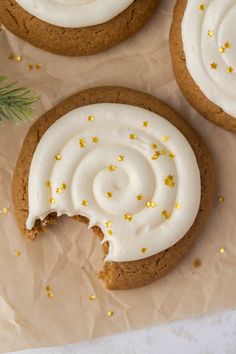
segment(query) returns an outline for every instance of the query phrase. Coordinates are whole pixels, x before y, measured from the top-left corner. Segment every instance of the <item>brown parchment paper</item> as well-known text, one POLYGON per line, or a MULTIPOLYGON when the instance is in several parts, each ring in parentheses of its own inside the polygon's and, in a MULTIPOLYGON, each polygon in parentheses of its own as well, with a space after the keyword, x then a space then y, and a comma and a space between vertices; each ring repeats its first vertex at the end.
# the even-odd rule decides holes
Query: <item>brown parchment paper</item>
POLYGON ((197 129, 207 142, 214 161, 217 180, 217 195, 225 196, 225 202, 220 204, 216 195, 214 210, 210 215, 209 220, 196 245, 175 271, 152 285, 137 290, 110 292, 105 289, 102 282, 96 278, 102 262, 102 252, 98 241, 94 235, 78 222, 65 218, 34 242, 26 241, 20 234, 16 226, 11 197, 11 182, 14 166, 24 137, 30 124, 11 125, 6 122, 0 129, 0 208, 9 207, 9 214, 0 216, 0 352, 27 348, 48 346, 82 341, 144 326, 149 326, 179 318, 195 316, 236 306, 236 285, 235 280, 236 258, 236 190, 235 186, 236 174, 236 136, 213 125, 200 117, 187 103, 179 91, 173 77, 168 46, 168 39, 174 0, 163 0, 152 20, 139 34, 121 45, 106 52, 89 58, 69 58, 56 56, 37 49, 18 39, 3 28, 0 33, 0 73, 7 75, 21 84, 32 88, 41 95, 41 101, 36 105, 37 117, 64 98, 82 89, 100 85, 121 85, 145 91, 162 99, 179 111, 197 129), (9 53, 22 54, 22 61, 18 62, 8 59, 9 53), (29 71, 27 64, 42 64, 42 69, 29 71), (49 299, 45 290, 46 285, 52 286, 54 297, 49 299), (193 262, 197 257, 201 260, 202 266, 194 269, 193 262), (87 299, 90 294, 96 294, 97 299, 91 302, 87 299), (109 309, 114 311, 114 317, 106 316, 109 309), (218 249, 225 246, 225 253, 221 254, 218 249), (15 257, 15 250, 21 251, 21 256, 15 257))

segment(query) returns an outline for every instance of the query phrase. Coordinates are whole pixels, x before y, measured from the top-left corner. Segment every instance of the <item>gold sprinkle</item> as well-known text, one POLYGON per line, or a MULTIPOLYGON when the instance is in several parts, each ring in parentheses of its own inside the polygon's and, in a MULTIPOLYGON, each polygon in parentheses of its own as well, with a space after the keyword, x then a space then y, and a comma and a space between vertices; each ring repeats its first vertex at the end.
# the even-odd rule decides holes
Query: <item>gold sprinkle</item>
POLYGON ((164 183, 165 181, 165 185, 169 187, 174 188, 175 186, 174 176, 173 175, 169 175, 166 179, 165 177, 164 183))
POLYGON ((20 62, 22 61, 22 56, 18 54, 16 55, 15 56, 15 61, 20 62))
POLYGON ((170 214, 167 210, 163 210, 161 213, 163 217, 167 220, 170 219, 170 214))
POLYGON ((9 208, 7 207, 3 207, 1 211, 2 214, 7 215, 9 211, 9 208))
POLYGON ((220 47, 219 50, 220 53, 225 53, 225 47, 220 47))
POLYGON ((181 207, 180 203, 178 202, 176 202, 175 207, 176 209, 180 209, 181 207))
POLYGON ((214 61, 213 63, 210 64, 212 65, 210 65, 213 70, 216 70, 218 66, 218 63, 217 65, 214 61))
POLYGON ((90 294, 92 295, 89 295, 88 299, 91 301, 95 301, 96 299, 96 295, 94 294, 90 294))
POLYGON ((60 187, 58 188, 56 188, 56 193, 58 194, 62 194, 63 193, 63 189, 60 187))
POLYGON ((107 312, 107 316, 110 317, 114 316, 114 311, 110 310, 107 312))
POLYGON ((83 207, 87 207, 88 205, 88 201, 87 200, 83 200, 82 203, 81 203, 83 207))
POLYGON ((50 180, 46 181, 45 184, 46 188, 51 188, 51 184, 50 180))
POLYGON ((130 138, 131 140, 135 140, 136 138, 136 136, 133 132, 131 135, 130 133, 130 138))
POLYGON ((143 195, 141 194, 137 195, 136 197, 138 201, 142 201, 143 199, 143 195))
POLYGON ((143 123, 143 127, 147 128, 149 124, 149 122, 148 121, 144 121, 143 123))
POLYGON ((85 148, 87 145, 86 140, 83 138, 82 137, 79 141, 80 146, 81 148, 85 148))
POLYGON ((169 152, 169 157, 172 159, 174 159, 176 155, 172 152, 169 152))
POLYGON ((49 201, 50 204, 52 205, 56 203, 56 202, 55 198, 50 198, 49 201))
POLYGON ((156 160, 161 156, 161 152, 159 151, 155 151, 154 155, 152 156, 152 160, 156 160))
POLYGON ((50 292, 48 292, 47 296, 49 297, 47 298, 51 298, 50 299, 54 297, 54 295, 50 290, 50 292))
POLYGON ((110 229, 109 228, 108 233, 111 237, 113 235, 113 231, 110 229))
POLYGON ((118 155, 118 157, 117 158, 119 162, 123 162, 125 158, 124 155, 118 155))
POLYGON ((231 48, 231 46, 230 42, 226 42, 224 45, 224 48, 227 49, 231 48))
POLYGON ((148 249, 146 247, 142 247, 144 248, 141 248, 141 252, 144 254, 148 252, 148 249))
POLYGON ((129 222, 131 222, 133 220, 133 216, 131 214, 127 213, 124 215, 125 220, 129 222))
POLYGON ((50 286, 48 286, 50 285, 46 286, 46 290, 47 292, 51 292, 52 290, 50 286))
POLYGON ((155 143, 152 144, 152 149, 155 150, 158 148, 158 145, 155 143))
POLYGON ((105 227, 108 228, 112 226, 112 222, 110 221, 106 221, 105 223, 105 227))
POLYGON ((146 207, 149 208, 155 208, 157 205, 157 203, 153 201, 147 201, 145 204, 146 207))
POLYGON ((94 121, 94 116, 93 115, 89 115, 87 119, 88 119, 89 122, 94 121))
POLYGON ((227 68, 227 72, 229 73, 233 73, 234 71, 233 67, 229 66, 227 68))
POLYGON ((112 198, 112 192, 106 192, 106 197, 108 198, 112 198))
POLYGON ((16 257, 22 256, 21 255, 21 251, 17 250, 14 252, 14 253, 16 257))
POLYGON ((108 165, 108 169, 110 172, 114 172, 117 168, 117 166, 111 165, 109 167, 108 165))
POLYGON ((225 200, 224 196, 219 196, 219 198, 218 199, 220 203, 224 203, 225 200))
POLYGON ((205 11, 206 9, 206 5, 204 4, 200 4, 199 7, 200 12, 201 11, 205 11))
POLYGON ((170 138, 169 136, 164 136, 162 140, 164 141, 162 142, 167 142, 171 139, 170 138))
POLYGON ((214 35, 214 31, 213 30, 209 30, 208 32, 208 36, 211 37, 215 36, 214 35))
POLYGON ((55 160, 60 161, 62 158, 61 154, 57 154, 54 156, 55 160))
POLYGON ((219 250, 220 253, 223 254, 225 253, 225 248, 224 247, 220 247, 219 250))
POLYGON ((66 183, 62 183, 61 186, 62 189, 66 190, 67 188, 67 187, 66 183))
POLYGON ((32 64, 28 64, 27 66, 28 70, 33 70, 33 68, 34 68, 32 64))
POLYGON ((99 141, 99 137, 95 136, 93 137, 92 138, 92 143, 98 143, 99 141))
POLYGON ((40 70, 42 66, 42 64, 35 64, 35 68, 36 70, 40 70))

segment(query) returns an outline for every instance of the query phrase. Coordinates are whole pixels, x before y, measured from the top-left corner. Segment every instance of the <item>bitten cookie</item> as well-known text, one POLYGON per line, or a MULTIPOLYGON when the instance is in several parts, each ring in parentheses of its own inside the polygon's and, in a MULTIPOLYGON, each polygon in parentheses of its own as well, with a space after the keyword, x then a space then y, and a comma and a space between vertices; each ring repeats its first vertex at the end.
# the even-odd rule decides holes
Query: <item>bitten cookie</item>
POLYGON ((12 32, 19 37, 27 41, 35 46, 54 53, 71 56, 90 55, 100 52, 117 44, 132 36, 144 26, 156 9, 159 0, 73 0, 68 2, 67 0, 1 0, 0 9, 0 21, 12 32))
POLYGON ((211 161, 206 146, 200 137, 187 123, 183 118, 161 101, 147 94, 126 88, 112 87, 102 87, 83 91, 67 99, 45 114, 32 125, 24 141, 16 166, 13 181, 13 197, 19 229, 28 238, 33 239, 49 225, 58 221, 60 215, 65 214, 89 225, 102 240, 105 255, 104 268, 100 275, 108 289, 126 289, 144 286, 158 279, 175 267, 189 249, 198 235, 207 219, 212 203, 214 191, 214 178, 211 161))
POLYGON ((170 47, 172 56, 173 68, 175 76, 181 90, 186 98, 194 108, 198 110, 203 116, 212 122, 222 127, 235 133, 236 131, 236 42, 234 34, 236 15, 236 6, 234 0, 205 0, 201 1, 191 0, 178 0, 175 8, 172 26, 170 36, 170 47))

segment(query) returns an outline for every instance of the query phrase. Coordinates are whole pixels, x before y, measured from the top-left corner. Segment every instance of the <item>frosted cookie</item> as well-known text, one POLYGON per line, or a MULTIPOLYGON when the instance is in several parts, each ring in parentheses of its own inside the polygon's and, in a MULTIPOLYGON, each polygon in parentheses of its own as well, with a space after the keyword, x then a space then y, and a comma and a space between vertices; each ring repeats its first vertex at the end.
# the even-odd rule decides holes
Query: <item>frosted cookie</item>
POLYGON ((201 1, 191 0, 178 0, 175 8, 173 21, 170 38, 170 43, 174 72, 178 83, 184 95, 190 103, 195 108, 206 118, 216 124, 235 133, 236 131, 236 42, 234 34, 236 27, 235 23, 236 19, 236 5, 234 0, 205 0, 201 1))
POLYGON ((214 188, 214 181, 211 162, 205 145, 195 131, 173 110, 157 99, 144 93, 124 88, 107 87, 86 90, 68 98, 36 121, 29 131, 24 141, 18 160, 13 179, 13 195, 17 220, 20 229, 26 237, 33 239, 50 224, 55 223, 60 215, 65 214, 87 223, 101 238, 105 254, 104 268, 100 275, 109 289, 125 289, 143 286, 159 278, 175 267, 193 243, 206 219, 211 206, 214 188))
POLYGON ((54 53, 71 56, 90 55, 100 52, 121 42, 133 35, 144 26, 154 12, 159 1, 160 0, 53 0, 1 0, 0 11, 0 20, 11 32, 35 46, 54 53))

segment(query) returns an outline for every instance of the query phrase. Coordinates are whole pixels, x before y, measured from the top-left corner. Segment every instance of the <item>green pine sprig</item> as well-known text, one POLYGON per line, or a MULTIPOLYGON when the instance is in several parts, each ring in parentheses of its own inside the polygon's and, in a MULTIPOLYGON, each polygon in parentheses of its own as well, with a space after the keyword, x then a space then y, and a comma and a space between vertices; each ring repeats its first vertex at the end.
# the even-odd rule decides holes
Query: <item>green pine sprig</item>
POLYGON ((24 121, 29 121, 33 119, 34 115, 34 109, 30 106, 34 103, 39 100, 39 96, 34 95, 30 89, 26 88, 17 88, 16 83, 9 83, 8 78, 4 76, 0 76, 0 126, 4 119, 5 119, 12 123, 16 123, 24 121))

